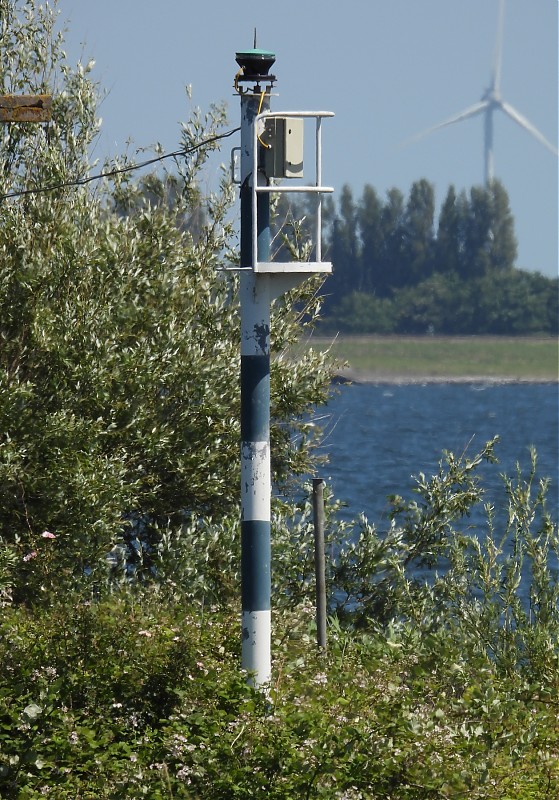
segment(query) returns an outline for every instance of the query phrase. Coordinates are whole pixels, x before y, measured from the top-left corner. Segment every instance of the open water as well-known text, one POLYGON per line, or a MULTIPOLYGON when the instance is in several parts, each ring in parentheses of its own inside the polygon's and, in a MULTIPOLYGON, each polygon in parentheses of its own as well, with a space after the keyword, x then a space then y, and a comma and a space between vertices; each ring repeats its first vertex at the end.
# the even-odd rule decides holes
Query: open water
POLYGON ((348 504, 342 515, 353 520, 362 512, 380 529, 387 526, 388 495, 397 494, 409 498, 413 496, 413 475, 423 472, 427 477, 436 474, 444 450, 472 456, 478 453, 484 443, 497 435, 501 438, 495 452, 500 463, 480 467, 487 500, 498 508, 506 506, 506 498, 500 474, 515 476, 517 463, 528 478, 531 466, 530 445, 537 451, 537 476, 551 479, 548 502, 552 518, 557 522, 559 502, 559 386, 554 384, 471 384, 387 385, 343 385, 336 387, 329 403, 320 411, 325 432, 322 448, 328 453, 329 461, 320 474, 333 489, 335 496, 348 504))

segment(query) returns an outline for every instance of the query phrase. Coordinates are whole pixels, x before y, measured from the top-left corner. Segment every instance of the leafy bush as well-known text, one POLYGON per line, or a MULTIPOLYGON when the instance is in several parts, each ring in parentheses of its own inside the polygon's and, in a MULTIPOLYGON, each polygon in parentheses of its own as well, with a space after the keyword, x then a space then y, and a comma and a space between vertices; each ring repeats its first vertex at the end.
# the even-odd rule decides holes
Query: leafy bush
POLYGON ((92 603, 76 596, 68 603, 31 614, 20 609, 10 610, 0 626, 0 648, 4 669, 0 682, 0 791, 3 797, 198 798, 263 797, 356 798, 498 798, 553 797, 559 788, 559 731, 556 714, 559 691, 556 672, 538 684, 506 674, 490 659, 472 657, 439 632, 428 635, 408 623, 395 623, 382 630, 356 631, 331 620, 328 654, 317 654, 312 623, 303 606, 276 614, 274 629, 275 672, 268 696, 249 687, 239 669, 239 625, 235 612, 162 602, 152 590, 136 593, 125 590, 114 597, 92 603))
POLYGON ((252 690, 241 673, 236 556, 221 523, 183 529, 162 559, 159 580, 142 589, 125 581, 119 589, 92 597, 85 589, 31 609, 6 606, 0 630, 0 789, 4 797, 176 797, 445 798, 553 797, 559 789, 559 731, 556 708, 559 701, 558 534, 545 506, 546 482, 535 485, 535 461, 526 480, 520 473, 503 483, 508 512, 504 521, 488 507, 486 538, 459 529, 477 505, 483 502, 483 486, 476 471, 484 459, 494 460, 494 441, 476 456, 458 459, 447 453, 435 477, 417 477, 418 500, 393 499, 393 523, 382 536, 363 519, 355 532, 329 516, 330 544, 338 554, 332 568, 330 595, 339 612, 330 619, 328 652, 317 652, 315 641, 309 504, 279 508, 275 525, 274 664, 272 683, 267 693, 252 690))
MULTIPOLYGON (((12 195, 0 205, 0 543, 13 601, 29 603, 88 578, 97 591, 108 581, 115 556, 124 557, 128 569, 149 578, 162 537, 191 520, 225 516, 237 509, 239 480, 239 316, 236 274, 222 269, 231 260, 235 234, 228 216, 234 192, 225 178, 218 191, 204 198, 195 187, 225 122, 223 109, 213 107, 205 116, 195 110, 183 125, 178 175, 162 170, 135 184, 129 172, 98 183, 32 192, 90 175, 89 149, 98 129, 95 114, 97 91, 90 77, 92 64, 70 68, 53 29, 56 17, 51 6, 2 0, 2 25, 10 31, 2 40, 1 81, 5 91, 53 91, 53 120, 46 132, 39 126, 10 125, 0 144, 0 154, 6 167, 0 179, 0 193, 12 195)), ((310 426, 304 417, 327 393, 330 371, 326 355, 309 352, 294 365, 285 355, 304 327, 313 324, 319 306, 315 284, 311 282, 275 304, 273 316, 272 414, 273 472, 277 483, 311 468, 310 426)))
POLYGON ((504 515, 485 503, 483 487, 476 469, 485 460, 493 463, 496 438, 470 459, 447 453, 436 477, 417 476, 415 490, 420 499, 409 501, 393 496, 390 530, 381 535, 364 518, 355 536, 341 549, 339 559, 334 568, 333 581, 338 591, 338 614, 349 608, 352 622, 362 625, 409 625, 426 636, 441 636, 464 654, 496 664, 504 674, 520 673, 533 680, 547 680, 559 667, 558 639, 559 623, 559 531, 547 507, 548 480, 536 481, 536 454, 532 451, 532 464, 527 480, 519 470, 515 478, 503 478, 507 507, 504 515), (486 526, 472 526, 469 516, 483 507, 486 526))

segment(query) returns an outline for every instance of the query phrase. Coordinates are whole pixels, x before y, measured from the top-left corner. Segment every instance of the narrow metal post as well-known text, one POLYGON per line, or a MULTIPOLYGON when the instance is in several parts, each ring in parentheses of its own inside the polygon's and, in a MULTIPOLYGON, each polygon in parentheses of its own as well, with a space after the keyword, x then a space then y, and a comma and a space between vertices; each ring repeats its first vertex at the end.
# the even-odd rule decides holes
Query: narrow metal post
MULTIPOLYGON (((241 94, 241 265, 240 288, 241 323, 241 550, 242 612, 242 667, 251 674, 251 682, 258 687, 268 684, 271 677, 271 529, 270 412, 270 276, 255 274, 252 241, 253 215, 253 182, 258 180, 253 164, 253 128, 255 116, 269 106, 269 93, 263 92, 255 75, 253 87, 241 94)), ((257 198, 257 261, 269 261, 270 241, 269 216, 269 194, 260 194, 257 198)), ((237 59, 252 62, 262 51, 250 51, 244 54, 237 54, 237 59)))
MULTIPOLYGON (((322 248, 321 235, 322 227, 322 194, 317 192, 316 222, 315 237, 315 242, 316 261, 319 262, 322 260, 322 248)), ((321 167, 322 152, 321 135, 321 130, 322 118, 317 116, 316 123, 316 186, 320 187, 322 182, 321 167)))
POLYGON ((327 647, 326 618, 327 614, 326 597, 325 564, 324 531, 324 498, 323 493, 324 481, 317 477, 313 482, 313 504, 314 526, 315 552, 316 598, 317 630, 317 644, 324 652, 327 647))

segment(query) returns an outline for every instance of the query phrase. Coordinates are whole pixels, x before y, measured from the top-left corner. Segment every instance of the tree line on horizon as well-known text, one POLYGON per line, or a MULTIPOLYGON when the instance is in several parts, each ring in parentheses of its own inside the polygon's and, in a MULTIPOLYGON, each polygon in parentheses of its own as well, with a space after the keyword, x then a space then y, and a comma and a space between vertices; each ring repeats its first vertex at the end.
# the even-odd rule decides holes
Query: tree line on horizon
MULTIPOLYGON (((351 333, 534 334, 556 335, 558 331, 559 307, 559 280, 516 268, 517 244, 508 195, 503 185, 496 179, 487 187, 477 186, 458 192, 451 184, 436 219, 435 187, 424 178, 413 183, 407 198, 397 187, 390 189, 383 199, 369 183, 357 199, 349 185, 344 185, 336 202, 328 198, 323 207, 323 249, 333 264, 333 272, 324 283, 322 329, 351 333)), ((310 233, 314 210, 311 204, 290 203, 288 207, 280 202, 278 219, 295 233, 290 239, 310 233)))

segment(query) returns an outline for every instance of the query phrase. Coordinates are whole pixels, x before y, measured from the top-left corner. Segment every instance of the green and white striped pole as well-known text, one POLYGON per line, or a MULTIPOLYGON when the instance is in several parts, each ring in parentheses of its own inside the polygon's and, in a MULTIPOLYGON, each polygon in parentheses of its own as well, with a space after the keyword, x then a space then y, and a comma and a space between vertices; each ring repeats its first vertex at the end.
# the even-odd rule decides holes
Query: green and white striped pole
POLYGON ((236 59, 240 69, 235 78, 235 85, 241 97, 241 162, 240 167, 241 237, 240 292, 241 320, 241 566, 242 588, 242 666, 250 675, 254 686, 265 687, 271 680, 271 501, 270 436, 270 306, 272 301, 316 273, 330 274, 331 264, 321 260, 321 194, 334 190, 321 184, 321 118, 334 116, 332 112, 317 111, 270 112, 270 93, 276 78, 268 73, 275 61, 274 53, 255 48, 251 50, 236 53, 236 59), (316 262, 272 262, 270 256, 270 196, 271 192, 300 192, 317 195, 316 229, 315 234, 316 262), (293 123, 296 119, 314 118, 316 122, 315 143, 316 179, 312 185, 270 186, 270 177, 302 178, 303 138, 302 127, 293 123), (271 124, 265 132, 257 127, 265 122, 271 124), (283 124, 274 128, 273 119, 283 124), (262 135, 269 137, 267 144, 262 141, 262 135))
MULTIPOLYGON (((271 532, 270 403, 270 275, 254 273, 252 191, 253 181, 267 182, 264 174, 254 175, 254 127, 256 115, 269 108, 269 91, 274 79, 267 71, 275 60, 274 54, 255 49, 237 54, 237 60, 243 72, 239 80, 252 85, 241 92, 241 239, 240 243, 241 263, 240 287, 241 325, 241 568, 242 590, 242 667, 249 673, 255 686, 265 686, 271 679, 271 532)), ((268 262, 270 257, 269 195, 262 193, 257 196, 257 261, 268 262)))

